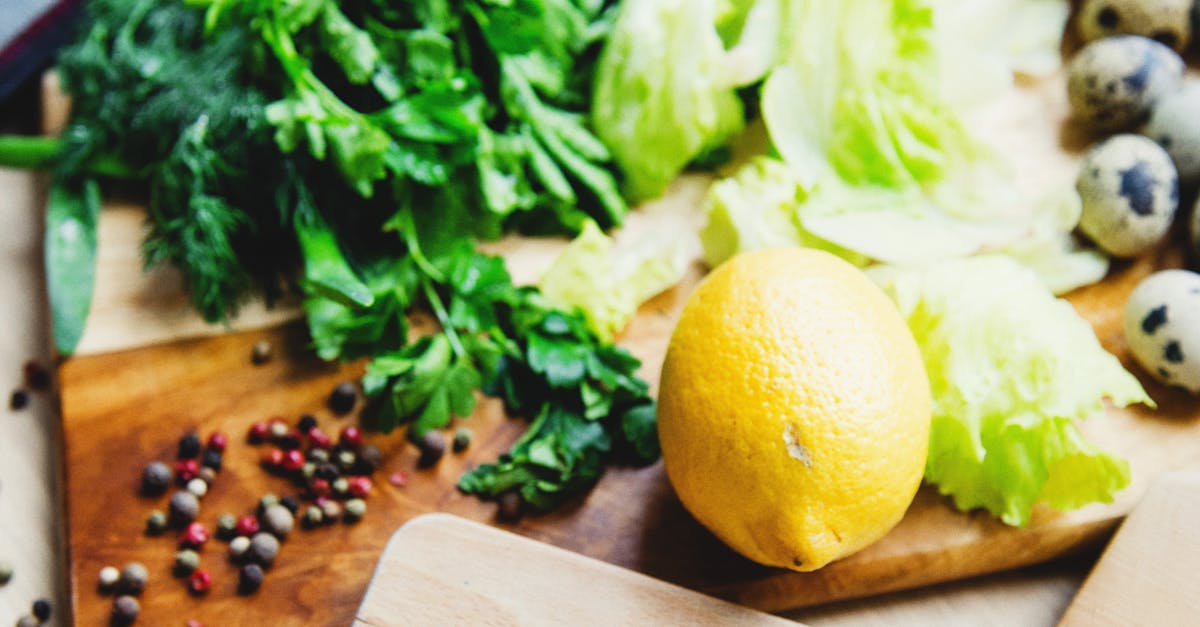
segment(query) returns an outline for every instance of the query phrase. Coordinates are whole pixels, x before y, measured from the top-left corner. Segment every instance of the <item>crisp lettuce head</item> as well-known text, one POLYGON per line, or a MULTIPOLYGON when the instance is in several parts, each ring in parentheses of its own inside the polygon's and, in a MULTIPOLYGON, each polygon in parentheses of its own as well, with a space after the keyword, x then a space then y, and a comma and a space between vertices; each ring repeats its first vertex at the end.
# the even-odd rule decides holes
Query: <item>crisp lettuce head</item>
POLYGON ((551 303, 566 308, 578 307, 585 315, 588 325, 600 338, 610 342, 623 329, 642 302, 678 283, 686 269, 694 248, 682 234, 676 238, 659 234, 636 241, 616 254, 613 241, 592 221, 588 221, 579 235, 563 250, 543 276, 539 286, 542 293, 551 303))
POLYGON ((639 0, 622 3, 616 23, 598 62, 592 100, 591 122, 598 136, 608 146, 625 177, 626 192, 635 199, 655 198, 696 156, 721 145, 744 128, 744 110, 736 88, 759 80, 776 61, 780 36, 781 0, 639 0))
POLYGON ((920 347, 932 387, 933 413, 929 453, 925 477, 962 510, 985 508, 1010 525, 1026 525, 1036 502, 1063 511, 1094 502, 1109 502, 1129 481, 1129 464, 1088 444, 1078 429, 1077 422, 1103 413, 1105 399, 1120 406, 1136 403, 1153 404, 1139 382, 1102 348, 1089 324, 1065 301, 1055 298, 1032 271, 1005 256, 993 255, 954 260, 919 268, 884 267, 868 271, 897 305, 920 347))

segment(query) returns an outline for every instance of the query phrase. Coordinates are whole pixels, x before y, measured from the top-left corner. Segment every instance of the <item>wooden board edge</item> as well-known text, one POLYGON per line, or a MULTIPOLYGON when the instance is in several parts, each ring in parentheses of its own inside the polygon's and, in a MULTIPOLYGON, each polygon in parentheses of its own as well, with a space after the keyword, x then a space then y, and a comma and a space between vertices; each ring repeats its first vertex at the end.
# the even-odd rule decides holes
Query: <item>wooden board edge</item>
POLYGON ((834 563, 812 573, 783 571, 752 582, 700 589, 704 593, 765 612, 780 612, 916 589, 1014 570, 1072 556, 1098 552, 1124 518, 1121 514, 1069 527, 1047 528, 1034 533, 1013 533, 999 541, 995 538, 966 543, 958 546, 913 554, 880 559, 867 564, 834 563), (840 576, 842 570, 853 571, 853 576, 840 576))
POLYGON ((484 616, 481 612, 504 612, 503 602, 487 602, 488 595, 504 595, 512 606, 523 605, 521 624, 558 622, 550 616, 587 616, 595 624, 635 624, 642 619, 667 616, 678 624, 749 625, 792 625, 796 623, 694 591, 570 551, 446 513, 436 512, 414 517, 393 534, 381 556, 353 623, 357 627, 376 627, 403 623, 416 624, 453 617, 497 624, 510 624, 503 615, 484 616), (560 584, 552 579, 571 579, 571 572, 582 573, 596 585, 582 588, 563 584, 552 598, 537 594, 537 585, 519 589, 533 579, 551 589, 560 584), (510 571, 511 577, 477 577, 472 570, 500 566, 504 560, 522 560, 518 567, 510 571), (419 563, 428 560, 431 573, 419 572, 419 563))

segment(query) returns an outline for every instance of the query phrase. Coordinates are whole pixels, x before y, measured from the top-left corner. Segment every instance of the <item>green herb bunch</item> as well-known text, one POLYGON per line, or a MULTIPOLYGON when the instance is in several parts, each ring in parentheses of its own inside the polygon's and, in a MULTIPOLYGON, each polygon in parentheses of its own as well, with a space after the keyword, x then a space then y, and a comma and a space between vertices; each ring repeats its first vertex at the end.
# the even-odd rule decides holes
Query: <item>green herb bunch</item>
POLYGON ((409 422, 415 437, 473 412, 477 390, 502 398, 510 412, 532 419, 531 428, 509 453, 464 475, 459 487, 485 496, 515 491, 536 508, 550 508, 595 483, 607 459, 653 460, 658 455, 653 405, 632 355, 595 337, 577 311, 563 311, 547 303, 535 289, 514 286, 502 260, 479 253, 473 242, 508 232, 575 233, 588 218, 611 227, 627 212, 606 149, 585 124, 594 59, 611 25, 614 8, 605 0, 425 0, 397 3, 380 0, 92 0, 82 37, 61 56, 60 71, 73 102, 72 119, 61 139, 0 138, 0 164, 53 167, 55 174, 48 211, 46 252, 56 343, 69 353, 82 331, 90 299, 101 180, 134 178, 148 190, 149 230, 143 250, 147 265, 169 263, 181 269, 197 311, 211 321, 225 320, 251 294, 278 295, 298 273, 314 349, 325 360, 371 357, 362 385, 370 398, 365 419, 387 432, 409 422), (419 306, 434 314, 440 331, 420 338, 409 331, 407 314, 419 306))

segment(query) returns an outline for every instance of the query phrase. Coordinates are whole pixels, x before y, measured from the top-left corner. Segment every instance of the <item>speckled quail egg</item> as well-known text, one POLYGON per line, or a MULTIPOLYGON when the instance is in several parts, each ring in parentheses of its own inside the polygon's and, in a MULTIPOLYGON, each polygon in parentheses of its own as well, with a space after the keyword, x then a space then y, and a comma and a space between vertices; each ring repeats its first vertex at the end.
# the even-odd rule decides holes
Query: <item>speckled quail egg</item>
POLYGON ((1082 40, 1087 42, 1118 34, 1132 34, 1144 36, 1158 41, 1178 51, 1182 51, 1188 44, 1192 31, 1191 16, 1192 0, 1085 0, 1080 7, 1076 23, 1078 32, 1082 40))
POLYGON ((1124 313, 1124 332, 1133 356, 1148 373, 1164 384, 1182 387, 1194 394, 1200 394, 1200 274, 1185 270, 1171 269, 1157 272, 1143 279, 1129 296, 1124 313))
POLYGON ((1076 188, 1082 201, 1082 214, 1079 226, 1081 231, 1105 251, 1117 257, 1133 257, 1156 245, 1168 232, 1178 207, 1178 179, 1173 163, 1164 149, 1150 139, 1139 135, 1124 134, 1114 136, 1096 145, 1085 155, 1076 180, 1076 188))
POLYGON ((1088 126, 1101 130, 1119 130, 1129 128, 1143 121, 1157 100, 1163 96, 1176 90, 1182 79, 1184 64, 1179 55, 1161 43, 1137 35, 1121 35, 1094 41, 1079 51, 1069 64, 1067 86, 1069 100, 1075 118, 1088 126))
POLYGON ((1150 118, 1142 132, 1163 147, 1171 157, 1176 167, 1181 183, 1188 184, 1200 182, 1200 81, 1188 81, 1177 91, 1162 97, 1153 107, 1150 118))

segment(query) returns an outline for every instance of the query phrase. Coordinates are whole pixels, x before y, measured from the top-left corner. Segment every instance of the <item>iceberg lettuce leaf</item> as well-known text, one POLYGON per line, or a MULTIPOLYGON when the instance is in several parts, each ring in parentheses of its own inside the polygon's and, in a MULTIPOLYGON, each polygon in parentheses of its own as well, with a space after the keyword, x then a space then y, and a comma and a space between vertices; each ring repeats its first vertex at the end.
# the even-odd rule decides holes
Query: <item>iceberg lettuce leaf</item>
POLYGON ((543 276, 539 286, 542 293, 551 303, 564 308, 578 307, 583 313, 590 329, 609 343, 626 325, 643 302, 679 282, 687 268, 694 246, 683 234, 674 239, 659 234, 637 240, 619 250, 614 250, 614 243, 593 221, 588 221, 578 236, 562 251, 543 276))
POLYGON ((1100 346, 1090 325, 1067 302, 1054 297, 1032 271, 1003 255, 986 255, 915 268, 881 267, 868 271, 898 306, 920 347, 929 377, 934 401, 930 446, 925 477, 962 510, 984 508, 1011 525, 1027 525, 1035 502, 1065 511, 1092 502, 1109 502, 1129 481, 1129 464, 1089 444, 1078 430, 1078 421, 1103 415, 1105 399, 1120 407, 1135 403, 1154 404, 1137 380, 1100 346))

